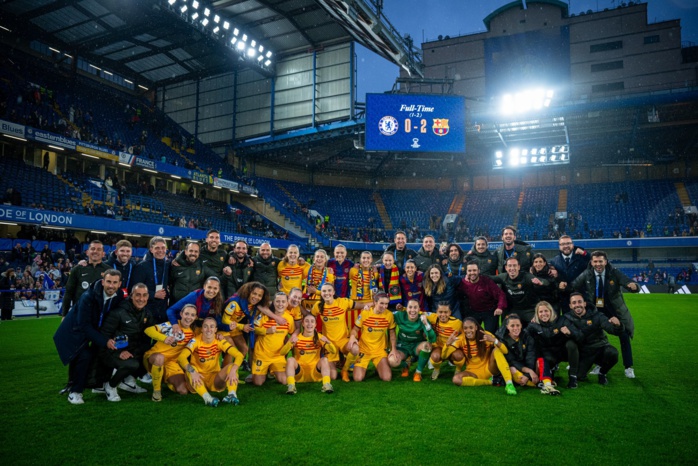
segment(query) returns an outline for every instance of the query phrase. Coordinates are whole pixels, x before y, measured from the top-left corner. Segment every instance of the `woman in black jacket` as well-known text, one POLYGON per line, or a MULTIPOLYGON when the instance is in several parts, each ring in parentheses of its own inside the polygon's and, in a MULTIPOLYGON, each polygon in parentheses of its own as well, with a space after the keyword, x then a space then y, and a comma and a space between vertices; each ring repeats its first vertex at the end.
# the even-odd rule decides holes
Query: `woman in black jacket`
POLYGON ((534 339, 537 357, 543 359, 544 370, 543 371, 543 378, 548 378, 552 379, 557 366, 560 362, 569 360, 566 348, 566 343, 576 329, 569 329, 560 322, 557 318, 557 314, 552 305, 546 301, 541 301, 536 305, 535 312, 535 316, 527 329, 530 336, 534 339))
MULTIPOLYGON (((534 288, 537 296, 540 301, 545 301, 559 307, 558 290, 560 280, 557 275, 554 277, 550 275, 550 270, 553 268, 548 262, 544 255, 540 253, 536 253, 533 257, 533 262, 530 271, 532 275, 542 280, 546 280, 548 282, 543 285, 536 285, 534 288)), ((560 309, 555 308, 557 312, 560 309)))

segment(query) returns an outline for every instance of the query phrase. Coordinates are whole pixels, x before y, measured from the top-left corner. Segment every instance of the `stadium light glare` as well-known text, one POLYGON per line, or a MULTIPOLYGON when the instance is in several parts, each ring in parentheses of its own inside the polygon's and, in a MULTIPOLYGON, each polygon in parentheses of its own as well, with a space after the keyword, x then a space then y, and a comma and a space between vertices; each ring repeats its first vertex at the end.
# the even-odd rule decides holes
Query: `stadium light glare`
POLYGON ((521 157, 520 160, 520 162, 522 165, 527 163, 528 159, 527 157, 521 157))
POLYGON ((271 63, 271 60, 266 60, 264 64, 264 65, 268 67, 271 63))
POLYGON ((223 28, 224 30, 228 30, 230 27, 230 23, 228 21, 224 21, 223 24, 223 28))
POLYGON ((538 157, 534 156, 532 157, 531 158, 531 163, 535 163, 533 164, 537 163, 538 159, 538 157))
POLYGON ((265 58, 261 55, 260 54, 257 58, 257 61, 260 62, 265 58))
POLYGON ((213 19, 216 24, 218 24, 220 21, 220 16, 215 14, 213 19))
POLYGON ((201 24, 205 27, 209 24, 209 20, 208 18, 204 18, 201 22, 201 24))
POLYGON ((199 14, 200 13, 196 12, 192 15, 191 19, 192 17, 192 20, 196 20, 199 16, 199 14))
POLYGON ((237 43, 237 49, 241 51, 245 49, 245 45, 243 41, 242 43, 241 41, 237 43))
POLYGON ((496 151, 495 154, 496 158, 500 159, 504 156, 503 155, 502 151, 496 151))
POLYGON ((557 155, 553 155, 550 157, 550 161, 552 162, 555 162, 557 159, 557 155))
POLYGON ((256 49, 252 48, 249 48, 247 51, 247 55, 250 57, 254 57, 256 54, 256 49))
POLYGON ((168 4, 170 5, 174 5, 172 4, 176 3, 176 0, 168 0, 168 4))
POLYGON ((248 37, 246 34, 243 34, 241 38, 242 41, 245 42, 247 41, 248 37))
POLYGON ((238 28, 234 28, 233 30, 233 34, 236 36, 240 35, 239 34, 239 30, 238 28))
POLYGON ((217 34, 220 30, 220 28, 221 27, 217 26, 213 29, 213 33, 217 34))
POLYGON ((495 162, 496 166, 500 166, 501 168, 502 164, 502 160, 496 160, 495 162))
POLYGON ((271 51, 267 51, 266 56, 266 58, 271 58, 272 54, 272 52, 271 51))
POLYGON ((250 42, 250 46, 254 48, 257 45, 255 40, 253 40, 250 42))
POLYGON ((181 13, 185 13, 188 9, 187 5, 185 5, 181 7, 180 10, 181 13))
POLYGON ((539 157, 539 162, 541 163, 545 163, 547 159, 547 157, 546 156, 543 156, 539 157))
POLYGON ((554 91, 541 88, 535 88, 531 89, 527 89, 514 93, 506 93, 501 96, 500 110, 503 115, 508 115, 528 112, 532 110, 540 110, 545 107, 549 107, 553 97, 554 91))
POLYGON ((529 151, 527 150, 529 149, 522 149, 521 154, 523 156, 527 156, 529 151))
POLYGON ((195 0, 192 2, 192 6, 194 9, 198 9, 199 5, 199 2, 196 0, 195 0))
POLYGON ((211 10, 209 8, 205 8, 204 10, 204 14, 206 17, 210 16, 211 10))
POLYGON ((258 49, 258 50, 260 53, 261 54, 264 50, 264 48, 261 44, 258 49))
POLYGON ((235 37, 234 36, 231 40, 231 44, 235 44, 237 42, 237 38, 235 37))

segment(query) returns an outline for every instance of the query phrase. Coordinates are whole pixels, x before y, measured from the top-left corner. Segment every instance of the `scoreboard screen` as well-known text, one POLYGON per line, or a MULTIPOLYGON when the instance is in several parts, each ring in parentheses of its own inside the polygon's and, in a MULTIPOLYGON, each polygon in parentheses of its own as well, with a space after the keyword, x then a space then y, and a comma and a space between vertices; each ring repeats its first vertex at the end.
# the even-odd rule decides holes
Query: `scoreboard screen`
POLYGON ((366 151, 436 152, 465 152, 465 98, 455 96, 395 94, 367 94, 365 145, 366 151))

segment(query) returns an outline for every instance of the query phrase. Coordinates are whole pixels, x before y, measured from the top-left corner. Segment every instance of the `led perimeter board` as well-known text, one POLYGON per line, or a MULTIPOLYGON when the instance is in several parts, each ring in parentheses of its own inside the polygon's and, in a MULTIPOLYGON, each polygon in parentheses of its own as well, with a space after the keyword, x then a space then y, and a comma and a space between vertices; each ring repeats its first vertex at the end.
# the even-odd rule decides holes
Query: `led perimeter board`
POLYGON ((365 145, 365 151, 434 152, 465 152, 465 98, 456 96, 399 94, 367 94, 365 145))

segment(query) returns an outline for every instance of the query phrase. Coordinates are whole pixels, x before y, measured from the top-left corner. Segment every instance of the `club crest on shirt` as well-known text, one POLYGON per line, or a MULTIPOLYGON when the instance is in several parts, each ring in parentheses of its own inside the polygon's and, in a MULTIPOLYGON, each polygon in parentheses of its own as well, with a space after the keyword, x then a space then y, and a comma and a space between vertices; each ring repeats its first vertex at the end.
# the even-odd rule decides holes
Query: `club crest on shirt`
POLYGON ((587 325, 592 325, 592 321, 591 320, 587 320, 587 325))

